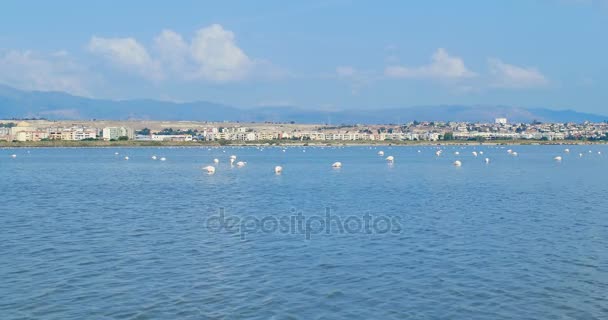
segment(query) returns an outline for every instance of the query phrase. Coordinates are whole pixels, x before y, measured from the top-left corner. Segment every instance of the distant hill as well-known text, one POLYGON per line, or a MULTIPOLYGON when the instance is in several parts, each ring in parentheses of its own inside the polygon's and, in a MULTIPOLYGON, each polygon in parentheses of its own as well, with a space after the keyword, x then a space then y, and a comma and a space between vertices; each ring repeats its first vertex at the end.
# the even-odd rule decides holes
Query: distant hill
POLYGON ((153 100, 125 100, 121 101, 84 98, 61 92, 24 91, 0 85, 0 119, 43 117, 49 119, 79 119, 144 120, 177 120, 262 122, 266 121, 279 122, 347 124, 362 123, 404 123, 410 121, 470 121, 491 122, 497 117, 506 117, 512 122, 530 122, 536 120, 544 122, 582 122, 586 121, 599 122, 608 120, 608 116, 584 113, 568 110, 555 110, 539 108, 528 109, 508 106, 426 106, 403 108, 381 108, 374 110, 358 110, 324 111, 313 108, 289 107, 267 107, 243 108, 202 101, 181 103, 153 100))

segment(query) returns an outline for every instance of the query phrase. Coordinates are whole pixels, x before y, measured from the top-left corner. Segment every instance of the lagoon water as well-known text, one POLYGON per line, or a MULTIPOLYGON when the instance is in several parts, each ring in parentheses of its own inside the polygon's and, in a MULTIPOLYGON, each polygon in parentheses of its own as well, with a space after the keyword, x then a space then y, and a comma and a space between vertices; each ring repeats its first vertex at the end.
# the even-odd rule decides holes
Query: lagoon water
POLYGON ((0 319, 215 319, 608 319, 608 146, 570 146, 570 154, 563 153, 564 146, 445 147, 442 157, 435 156, 435 147, 305 147, 271 148, 109 148, 83 149, 0 149, 0 319), (325 217, 327 207, 332 216, 357 221, 365 216, 398 218, 399 228, 386 232, 376 228, 368 232, 354 229, 313 232, 308 237, 297 230, 250 229, 246 232, 209 225, 209 218, 224 216, 252 220, 268 217, 288 217, 295 215, 325 217), (248 164, 243 168, 230 167, 227 159, 232 153, 248 164), (221 160, 214 176, 200 169, 216 158, 221 160), (396 158, 392 167, 376 154, 380 149, 396 158), (282 175, 274 175, 274 165, 284 166, 282 175), (344 163, 341 169, 330 168, 335 160, 344 163), (519 153, 518 157, 507 155, 508 147, 519 153), (167 161, 153 161, 150 156, 167 157, 167 161), (454 160, 462 160, 462 168, 451 165, 454 160), (476 158, 470 153, 475 150, 485 152, 476 158), (559 154, 564 158, 560 163, 552 159, 559 154))

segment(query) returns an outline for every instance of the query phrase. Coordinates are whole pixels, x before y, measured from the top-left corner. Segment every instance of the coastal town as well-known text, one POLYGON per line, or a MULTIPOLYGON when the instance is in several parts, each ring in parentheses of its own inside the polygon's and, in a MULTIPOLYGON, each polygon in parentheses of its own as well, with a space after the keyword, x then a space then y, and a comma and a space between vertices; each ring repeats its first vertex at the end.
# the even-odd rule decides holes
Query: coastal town
POLYGON ((486 123, 452 122, 423 122, 413 121, 405 124, 369 125, 326 125, 283 123, 245 123, 223 122, 219 123, 178 121, 54 121, 34 119, 30 120, 0 120, 0 141, 12 142, 43 141, 126 141, 223 142, 313 141, 317 142, 330 141, 389 141, 445 141, 449 140, 464 141, 537 140, 544 141, 576 140, 581 141, 608 141, 608 122, 594 123, 544 123, 536 121, 529 123, 510 123, 507 118, 497 118, 486 123))

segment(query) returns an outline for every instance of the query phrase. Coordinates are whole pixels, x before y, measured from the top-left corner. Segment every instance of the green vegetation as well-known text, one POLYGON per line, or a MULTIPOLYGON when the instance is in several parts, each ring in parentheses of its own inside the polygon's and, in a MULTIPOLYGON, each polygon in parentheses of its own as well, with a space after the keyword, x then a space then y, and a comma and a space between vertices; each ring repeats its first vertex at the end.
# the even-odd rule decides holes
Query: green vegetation
POLYGON ((454 136, 452 132, 446 132, 443 136, 443 140, 449 141, 454 140, 454 136))
POLYGON ((156 133, 158 135, 182 135, 186 134, 191 135, 196 135, 198 134, 198 130, 188 129, 189 130, 184 130, 178 129, 176 130, 172 128, 166 128, 156 133))
POLYGON ((157 141, 135 141, 131 140, 125 141, 115 141, 93 140, 68 141, 66 140, 46 140, 44 141, 38 141, 34 142, 30 141, 24 142, 12 141, 14 142, 0 141, 0 147, 115 147, 113 146, 120 147, 156 146, 173 145, 189 145, 186 143, 183 144, 175 143, 170 144, 157 141))
POLYGON ((151 134, 151 130, 149 128, 145 128, 141 130, 134 132, 138 135, 149 135, 151 134))
POLYGON ((231 141, 223 139, 220 139, 216 142, 221 146, 223 146, 231 144, 231 141))
POLYGON ((143 141, 129 140, 115 141, 93 140, 87 141, 83 140, 79 141, 51 140, 34 142, 0 141, 0 147, 149 147, 172 146, 222 146, 226 145, 245 146, 249 145, 253 146, 258 145, 283 145, 287 146, 292 145, 328 146, 359 145, 401 145, 405 146, 410 145, 414 146, 437 145, 478 145, 482 144, 491 145, 521 145, 544 144, 548 145, 559 144, 607 144, 605 140, 584 141, 572 140, 555 140, 551 141, 529 140, 501 140, 473 141, 453 140, 431 141, 401 141, 397 140, 375 141, 366 140, 346 141, 330 141, 292 140, 285 139, 281 140, 245 141, 229 141, 225 140, 213 141, 194 141, 190 142, 176 141, 143 141))

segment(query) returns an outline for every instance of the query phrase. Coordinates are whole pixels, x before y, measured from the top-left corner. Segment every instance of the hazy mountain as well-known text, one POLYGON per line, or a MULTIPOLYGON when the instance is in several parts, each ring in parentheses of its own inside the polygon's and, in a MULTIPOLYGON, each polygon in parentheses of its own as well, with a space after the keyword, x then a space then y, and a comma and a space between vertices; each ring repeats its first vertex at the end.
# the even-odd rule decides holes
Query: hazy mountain
POLYGON ((236 118, 241 114, 241 110, 231 107, 214 103, 206 102, 179 103, 151 100, 128 100, 120 101, 84 98, 60 92, 40 92, 36 91, 30 92, 17 90, 6 86, 0 86, 0 118, 27 117, 42 117, 50 119, 131 119, 172 120, 192 119, 199 120, 220 120, 236 118))
POLYGON ((51 119, 109 119, 124 120, 131 119, 164 120, 238 121, 250 121, 261 122, 266 121, 281 122, 349 124, 358 123, 402 123, 415 120, 422 121, 476 121, 491 122, 497 117, 506 117, 513 122, 530 122, 534 120, 546 122, 578 122, 589 121, 598 122, 608 120, 608 116, 584 113, 568 110, 554 110, 539 108, 532 109, 504 106, 425 106, 405 108, 382 108, 374 110, 357 110, 323 111, 312 108, 284 107, 269 107, 241 108, 203 101, 180 103, 152 100, 127 100, 121 101, 85 98, 59 92, 24 91, 0 85, 0 119, 32 117, 41 117, 51 119))

